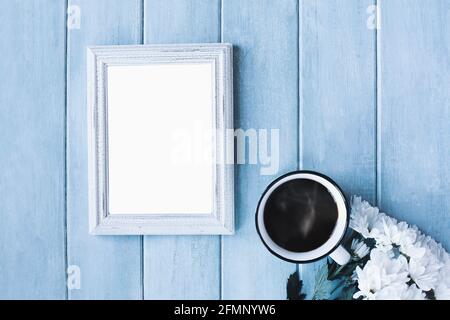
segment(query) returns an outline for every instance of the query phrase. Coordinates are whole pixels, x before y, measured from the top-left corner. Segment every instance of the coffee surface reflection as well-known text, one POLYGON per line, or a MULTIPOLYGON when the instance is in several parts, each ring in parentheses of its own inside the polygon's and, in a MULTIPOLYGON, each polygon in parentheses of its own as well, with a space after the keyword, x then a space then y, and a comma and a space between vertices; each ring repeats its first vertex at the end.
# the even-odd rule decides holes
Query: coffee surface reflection
POLYGON ((307 179, 295 179, 286 182, 276 188, 268 198, 264 211, 264 223, 268 234, 275 243, 284 249, 295 252, 305 252, 313 250, 324 244, 330 237, 335 227, 338 216, 338 211, 337 206, 330 192, 321 184, 313 180, 307 179))

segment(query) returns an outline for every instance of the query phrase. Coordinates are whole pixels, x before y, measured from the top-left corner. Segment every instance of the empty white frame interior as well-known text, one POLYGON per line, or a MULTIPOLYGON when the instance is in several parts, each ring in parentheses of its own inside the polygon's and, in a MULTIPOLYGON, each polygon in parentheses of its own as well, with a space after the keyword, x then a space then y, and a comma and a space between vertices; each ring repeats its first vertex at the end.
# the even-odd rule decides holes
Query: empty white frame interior
POLYGON ((95 234, 233 234, 233 167, 225 161, 226 152, 225 131, 232 128, 232 91, 231 46, 222 44, 208 45, 120 46, 92 47, 88 49, 89 140, 90 231, 95 234))
POLYGON ((212 107, 213 96, 212 75, 212 63, 172 63, 140 66, 112 66, 107 68, 108 98, 108 147, 109 159, 108 166, 109 214, 149 214, 190 213, 208 214, 213 210, 213 176, 214 162, 212 150, 213 131, 214 127, 212 107), (205 159, 200 159, 200 155, 206 155, 205 159))

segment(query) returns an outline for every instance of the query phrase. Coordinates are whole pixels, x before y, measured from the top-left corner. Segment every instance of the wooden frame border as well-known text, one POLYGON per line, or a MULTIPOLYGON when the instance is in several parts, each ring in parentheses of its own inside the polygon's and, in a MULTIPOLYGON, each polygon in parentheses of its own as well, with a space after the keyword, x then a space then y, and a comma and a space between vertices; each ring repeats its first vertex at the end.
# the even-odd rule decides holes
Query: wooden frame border
POLYGON ((206 234, 234 234, 234 171, 233 164, 227 164, 227 157, 231 148, 226 144, 227 130, 233 129, 233 104, 232 45, 219 43, 215 44, 156 45, 106 46, 87 47, 87 87, 88 109, 88 143, 89 207, 89 230, 91 234, 100 235, 141 235, 186 234, 197 235, 206 234), (107 103, 105 98, 107 85, 106 72, 108 65, 134 65, 167 62, 189 62, 210 61, 214 63, 215 93, 214 105, 215 109, 216 143, 216 159, 214 180, 215 190, 215 198, 213 212, 209 214, 193 214, 109 215, 107 206, 108 200, 107 150, 108 146, 107 127, 107 103))

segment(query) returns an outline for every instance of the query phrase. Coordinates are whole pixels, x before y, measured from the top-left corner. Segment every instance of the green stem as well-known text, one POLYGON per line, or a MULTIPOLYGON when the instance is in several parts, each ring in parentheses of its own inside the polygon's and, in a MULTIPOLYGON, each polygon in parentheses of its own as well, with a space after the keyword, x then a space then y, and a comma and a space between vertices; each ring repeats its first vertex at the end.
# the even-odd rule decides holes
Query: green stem
POLYGON ((338 268, 330 275, 329 280, 334 280, 337 275, 342 271, 345 266, 339 266, 339 268, 338 268))

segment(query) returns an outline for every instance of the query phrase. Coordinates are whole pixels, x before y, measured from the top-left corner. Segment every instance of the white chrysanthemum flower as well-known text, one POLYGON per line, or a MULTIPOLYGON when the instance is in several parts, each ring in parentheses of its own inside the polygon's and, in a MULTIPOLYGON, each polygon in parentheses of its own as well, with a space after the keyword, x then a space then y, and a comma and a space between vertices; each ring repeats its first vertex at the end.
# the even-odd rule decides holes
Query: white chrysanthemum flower
POLYGON ((427 251, 425 255, 419 259, 411 258, 409 262, 408 267, 409 274, 412 280, 416 283, 418 287, 424 291, 428 291, 436 287, 439 277, 440 265, 434 256, 428 251, 427 251))
POLYGON ((426 253, 426 249, 419 246, 415 244, 408 244, 400 246, 400 252, 411 258, 417 259, 421 259, 425 254, 426 253))
POLYGON ((404 254, 409 257, 418 259, 423 257, 426 251, 426 248, 420 245, 420 244, 417 240, 420 235, 420 231, 415 227, 409 227, 407 223, 401 221, 398 225, 398 232, 395 243, 399 246, 399 250, 404 254))
POLYGON ((393 218, 383 215, 376 222, 373 227, 371 231, 371 236, 375 239, 376 243, 376 247, 385 252, 387 252, 392 249, 398 234, 397 221, 393 218))
POLYGON ((400 299, 403 300, 425 300, 426 298, 426 294, 414 284, 412 284, 403 292, 402 293, 400 299))
POLYGON ((415 284, 409 286, 405 283, 395 283, 382 288, 367 298, 367 300, 425 300, 426 296, 424 292, 418 288, 415 284))
POLYGON ((354 298, 362 297, 365 299, 382 299, 388 295, 392 297, 397 296, 400 300, 401 292, 405 290, 404 286, 409 280, 407 269, 407 262, 405 257, 401 256, 395 258, 390 254, 377 249, 373 249, 370 254, 370 259, 366 264, 363 269, 359 267, 356 268, 356 279, 358 283, 358 287, 359 291, 355 293, 354 298))
POLYGON ((363 270, 358 266, 355 271, 356 275, 356 279, 358 282, 358 287, 359 291, 354 294, 353 298, 357 299, 361 297, 365 299, 374 299, 375 293, 381 290, 382 286, 381 285, 381 273, 378 267, 369 262, 365 266, 363 270))
POLYGON ((394 283, 394 284, 386 286, 379 291, 375 293, 371 299, 372 300, 402 300, 404 296, 406 291, 408 290, 408 286, 404 283, 394 283))
POLYGON ((366 201, 362 201, 360 197, 352 197, 352 204, 350 224, 350 228, 361 234, 364 238, 372 238, 371 231, 382 215, 379 212, 378 208, 373 207, 366 201))
MULTIPOLYGON (((353 280, 357 281, 359 290, 354 296, 355 298, 374 299, 423 299, 427 297, 427 292, 434 295, 436 299, 450 299, 450 254, 444 249, 442 245, 430 237, 422 234, 416 226, 410 226, 405 222, 400 222, 386 215, 359 197, 353 197, 351 214, 350 227, 360 234, 365 238, 375 239, 375 248, 370 253, 370 259, 363 268, 357 267, 353 275, 353 280), (408 285, 410 280, 415 283, 408 285)), ((352 245, 352 251, 357 256, 366 256, 368 251, 364 242, 353 240, 352 245)))
POLYGON ((370 248, 363 242, 365 241, 358 241, 357 239, 353 239, 351 245, 351 249, 354 254, 355 255, 361 259, 365 257, 370 251, 370 248))
POLYGON ((436 299, 439 300, 450 300, 450 287, 447 286, 441 283, 440 282, 434 290, 434 294, 436 299))
POLYGON ((439 300, 450 300, 450 263, 447 263, 445 266, 440 269, 438 282, 436 287, 434 289, 434 294, 436 299, 439 300))
POLYGON ((416 239, 416 235, 414 231, 410 232, 408 224, 404 222, 398 222, 394 218, 384 219, 384 225, 383 225, 385 233, 389 235, 390 239, 394 244, 399 245, 400 243, 405 241, 413 243, 416 239), (406 235, 408 239, 403 239, 406 235))
POLYGON ((443 247, 442 244, 438 243, 433 239, 429 236, 426 236, 420 233, 417 239, 417 244, 422 247, 429 251, 431 254, 435 256, 438 261, 442 264, 441 266, 446 265, 444 264, 450 263, 450 256, 443 247))
POLYGON ((409 281, 408 272, 408 263, 405 257, 401 256, 394 258, 391 253, 386 253, 376 249, 372 249, 370 256, 372 262, 379 267, 382 272, 382 283, 384 286, 396 283, 405 283, 409 281))

